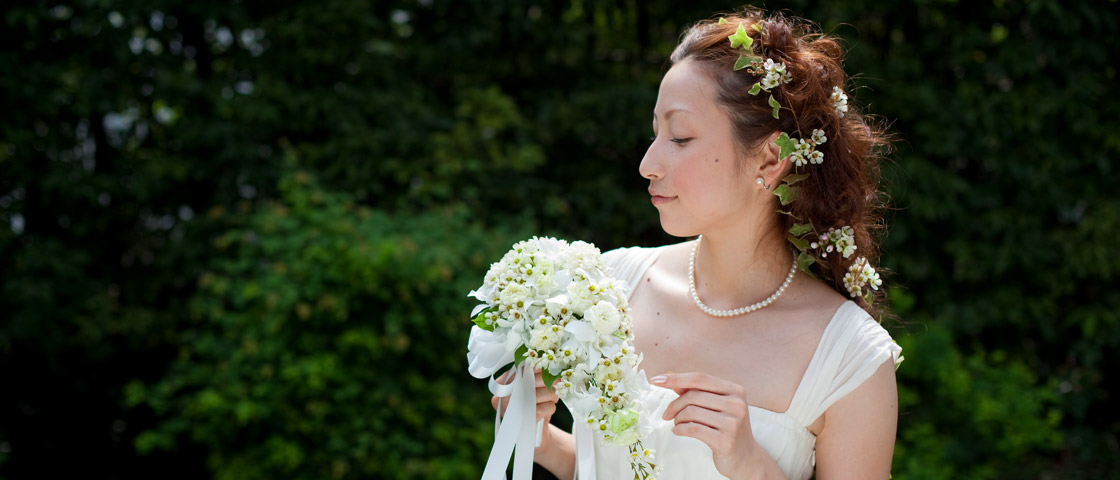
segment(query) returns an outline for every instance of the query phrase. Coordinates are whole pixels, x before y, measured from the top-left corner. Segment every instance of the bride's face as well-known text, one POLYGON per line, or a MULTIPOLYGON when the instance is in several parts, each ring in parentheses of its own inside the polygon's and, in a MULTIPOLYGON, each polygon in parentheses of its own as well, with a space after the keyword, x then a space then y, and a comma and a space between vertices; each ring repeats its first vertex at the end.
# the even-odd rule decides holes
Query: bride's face
POLYGON ((735 147, 730 119, 714 101, 715 88, 706 76, 693 67, 692 62, 686 61, 672 67, 662 81, 654 111, 653 129, 655 136, 639 167, 641 175, 650 180, 651 202, 658 209, 662 228, 671 235, 683 237, 709 233, 713 230, 729 227, 747 219, 758 188, 749 173, 756 162, 753 158, 741 158, 735 147))

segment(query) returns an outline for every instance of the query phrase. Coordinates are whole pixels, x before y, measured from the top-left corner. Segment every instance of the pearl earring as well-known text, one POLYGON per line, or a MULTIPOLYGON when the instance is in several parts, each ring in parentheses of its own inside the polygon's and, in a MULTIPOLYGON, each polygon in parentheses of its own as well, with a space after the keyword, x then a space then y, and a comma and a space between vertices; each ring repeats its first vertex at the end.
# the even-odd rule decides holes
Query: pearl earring
POLYGON ((756 184, 757 184, 764 187, 764 189, 769 190, 771 186, 764 183, 764 179, 762 177, 758 177, 756 180, 756 184))

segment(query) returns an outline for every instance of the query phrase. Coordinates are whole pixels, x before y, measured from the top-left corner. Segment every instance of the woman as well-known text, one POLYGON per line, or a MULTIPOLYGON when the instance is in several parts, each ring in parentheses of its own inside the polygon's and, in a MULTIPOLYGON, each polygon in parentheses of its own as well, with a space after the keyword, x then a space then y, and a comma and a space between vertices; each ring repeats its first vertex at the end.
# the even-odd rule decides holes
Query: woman
MULTIPOLYGON (((717 21, 703 21, 688 30, 671 56, 672 66, 661 83, 653 120, 654 138, 639 168, 667 234, 698 239, 665 247, 620 249, 604 254, 616 277, 629 283, 635 345, 644 358, 640 367, 650 376, 663 422, 645 444, 655 448, 662 479, 806 479, 815 474, 821 480, 888 478, 896 430, 897 402, 894 368, 899 349, 867 311, 879 281, 868 263, 877 251, 868 230, 876 224, 877 160, 874 151, 883 139, 862 114, 847 111, 840 47, 828 36, 799 34, 801 26, 792 20, 751 10, 717 21), (785 195, 796 181, 796 197, 779 198, 774 191, 785 195)), ((549 425, 534 458, 560 478, 572 478, 577 462, 572 435, 549 425)), ((625 448, 596 445, 594 461, 598 479, 630 478, 625 448)), ((557 400, 538 378, 538 417, 548 421, 557 400)))

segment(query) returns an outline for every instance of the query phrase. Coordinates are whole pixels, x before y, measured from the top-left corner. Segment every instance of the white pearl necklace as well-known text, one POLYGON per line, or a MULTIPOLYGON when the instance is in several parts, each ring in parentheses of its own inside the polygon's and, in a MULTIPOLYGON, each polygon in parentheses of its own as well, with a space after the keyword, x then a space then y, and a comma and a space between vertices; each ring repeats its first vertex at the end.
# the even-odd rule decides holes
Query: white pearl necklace
POLYGON ((732 317, 741 315, 755 311, 765 307, 777 300, 789 286, 793 279, 797 270, 797 263, 795 259, 788 274, 781 286, 771 295, 766 299, 754 304, 730 310, 720 310, 712 308, 704 304, 700 299, 697 292, 695 284, 695 259, 696 251, 703 236, 699 236, 691 251, 689 262, 689 287, 692 298, 697 307, 706 314, 717 317, 732 317))

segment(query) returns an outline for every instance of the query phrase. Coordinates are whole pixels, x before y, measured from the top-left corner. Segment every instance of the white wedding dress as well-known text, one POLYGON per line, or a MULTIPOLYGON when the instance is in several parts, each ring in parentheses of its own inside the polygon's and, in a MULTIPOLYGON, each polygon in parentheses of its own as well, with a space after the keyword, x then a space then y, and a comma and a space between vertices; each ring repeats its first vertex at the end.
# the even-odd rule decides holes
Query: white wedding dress
MULTIPOLYGON (((786 412, 776 412, 752 406, 749 410, 753 434, 760 445, 773 457, 789 480, 806 480, 813 476, 815 437, 807 428, 834 403, 870 377, 886 361, 897 361, 901 349, 872 317, 856 304, 848 301, 837 310, 824 332, 816 350, 786 412)), ((654 405, 655 431, 643 444, 656 450, 656 462, 664 467, 660 480, 702 480, 727 478, 716 471, 710 447, 694 438, 677 436, 671 432, 673 422, 660 420, 660 415, 676 395, 671 389, 653 388, 654 398, 647 400, 646 405, 654 405)), ((625 248, 605 252, 604 257, 613 277, 626 283, 632 293, 641 277, 654 262, 664 247, 652 248, 625 248)), ((597 479, 606 480, 633 478, 628 461, 628 450, 624 447, 605 445, 596 440, 593 459, 577 458, 577 472, 580 462, 593 461, 597 479)))

